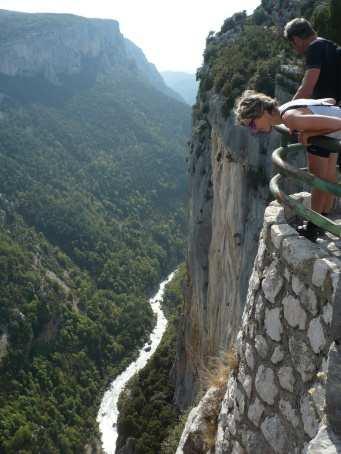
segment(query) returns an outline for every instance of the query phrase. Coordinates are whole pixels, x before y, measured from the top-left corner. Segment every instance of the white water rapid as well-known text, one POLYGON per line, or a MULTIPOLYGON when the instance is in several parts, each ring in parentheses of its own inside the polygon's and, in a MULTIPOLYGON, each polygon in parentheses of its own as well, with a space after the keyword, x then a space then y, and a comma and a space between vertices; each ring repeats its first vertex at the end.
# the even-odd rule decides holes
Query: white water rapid
POLYGON ((137 360, 130 364, 131 365, 111 383, 110 387, 105 393, 103 397, 97 417, 101 434, 102 448, 106 454, 115 454, 117 437, 118 437, 117 428, 118 410, 117 405, 120 394, 129 380, 140 370, 145 367, 148 361, 157 348, 161 340, 167 326, 167 321, 161 308, 160 302, 162 301, 166 284, 173 279, 175 272, 172 272, 160 285, 157 294, 149 300, 153 311, 157 317, 157 322, 148 342, 141 349, 137 360))

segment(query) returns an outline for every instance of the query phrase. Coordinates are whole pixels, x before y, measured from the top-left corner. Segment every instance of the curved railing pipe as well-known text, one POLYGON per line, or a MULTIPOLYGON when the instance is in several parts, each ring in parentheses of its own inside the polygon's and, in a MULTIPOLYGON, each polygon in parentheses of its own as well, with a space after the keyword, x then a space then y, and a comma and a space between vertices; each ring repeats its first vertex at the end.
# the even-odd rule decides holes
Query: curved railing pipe
MULTIPOLYGON (((341 185, 324 180, 319 178, 305 170, 296 168, 287 162, 286 159, 289 152, 298 151, 304 151, 305 147, 301 144, 289 144, 288 142, 294 138, 286 127, 282 126, 276 126, 276 130, 282 134, 282 141, 283 145, 275 150, 272 155, 272 160, 278 169, 280 173, 274 176, 270 182, 270 190, 279 202, 290 207, 296 214, 335 235, 341 237, 341 225, 334 222, 322 215, 308 208, 291 196, 284 193, 279 187, 279 182, 282 176, 288 177, 297 181, 306 183, 310 186, 323 191, 331 193, 337 196, 341 197, 341 185)), ((341 141, 332 138, 324 137, 315 137, 311 139, 311 143, 317 145, 327 148, 331 151, 341 153, 341 141)))

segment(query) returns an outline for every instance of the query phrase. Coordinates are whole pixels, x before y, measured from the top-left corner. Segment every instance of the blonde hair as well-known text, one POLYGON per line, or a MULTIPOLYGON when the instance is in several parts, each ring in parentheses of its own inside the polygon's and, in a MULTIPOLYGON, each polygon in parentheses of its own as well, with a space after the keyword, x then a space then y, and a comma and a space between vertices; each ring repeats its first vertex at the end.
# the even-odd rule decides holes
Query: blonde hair
POLYGON ((246 90, 240 97, 236 99, 234 110, 235 115, 237 123, 242 124, 245 120, 249 119, 253 119, 261 117, 266 110, 271 113, 274 109, 278 107, 278 102, 274 99, 262 93, 257 92, 252 90, 246 90))

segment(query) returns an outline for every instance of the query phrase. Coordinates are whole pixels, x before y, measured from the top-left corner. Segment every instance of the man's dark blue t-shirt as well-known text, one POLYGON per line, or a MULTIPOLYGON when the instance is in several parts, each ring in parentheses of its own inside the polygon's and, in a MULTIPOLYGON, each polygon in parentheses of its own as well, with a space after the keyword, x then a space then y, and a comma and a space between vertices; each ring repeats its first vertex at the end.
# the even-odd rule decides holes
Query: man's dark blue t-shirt
POLYGON ((309 45, 305 53, 306 65, 306 69, 316 68, 320 69, 320 74, 316 85, 314 89, 312 97, 316 99, 328 97, 334 98, 339 101, 341 89, 341 81, 338 76, 339 70, 339 59, 341 59, 338 54, 337 45, 331 41, 319 37, 309 45))

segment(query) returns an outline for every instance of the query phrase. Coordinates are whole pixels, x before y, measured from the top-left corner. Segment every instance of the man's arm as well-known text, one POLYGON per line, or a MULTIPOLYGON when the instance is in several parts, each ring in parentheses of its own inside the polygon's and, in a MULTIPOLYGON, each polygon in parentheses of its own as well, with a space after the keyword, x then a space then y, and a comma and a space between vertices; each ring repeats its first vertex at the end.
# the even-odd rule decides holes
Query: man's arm
POLYGON ((297 99, 304 99, 311 98, 315 87, 319 78, 320 73, 320 69, 318 68, 312 68, 307 70, 306 71, 301 85, 298 89, 296 93, 293 98, 294 100, 297 99))
POLYGON ((325 136, 335 131, 328 129, 326 129, 324 130, 306 131, 302 132, 298 132, 298 141, 304 145, 306 145, 306 146, 310 144, 310 138, 312 137, 321 136, 325 136))

